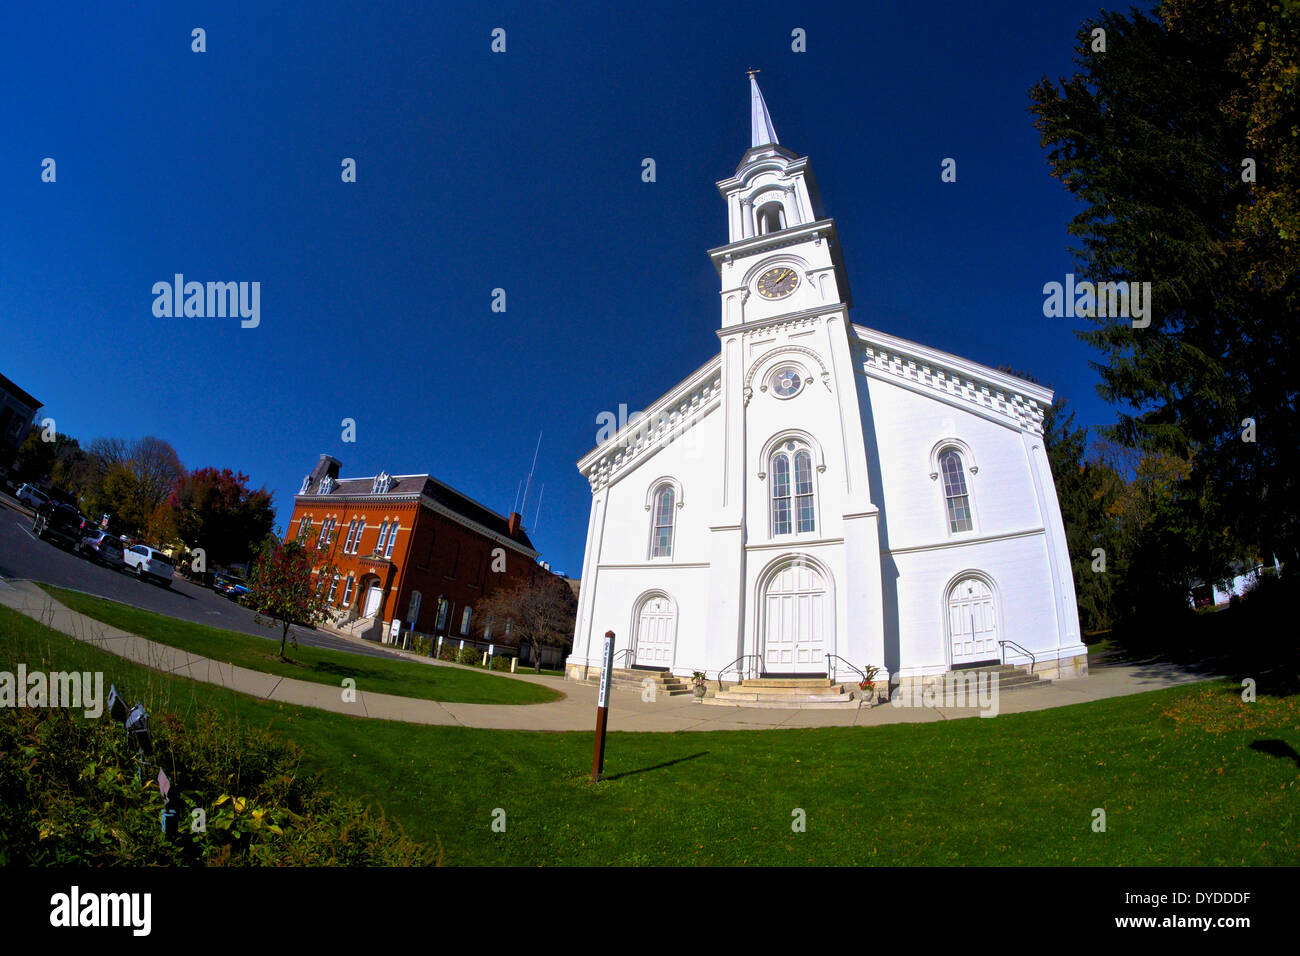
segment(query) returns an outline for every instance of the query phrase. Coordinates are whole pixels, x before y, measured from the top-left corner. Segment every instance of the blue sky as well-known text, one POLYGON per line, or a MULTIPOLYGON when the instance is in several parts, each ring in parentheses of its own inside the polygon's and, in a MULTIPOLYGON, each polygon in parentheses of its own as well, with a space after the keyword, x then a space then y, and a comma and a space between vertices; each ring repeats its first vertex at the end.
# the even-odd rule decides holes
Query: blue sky
POLYGON ((322 452, 342 459, 344 476, 430 472, 496 510, 508 513, 543 432, 535 486, 546 485, 539 521, 530 502, 525 522, 552 568, 578 576, 591 494, 573 463, 594 446, 599 412, 644 408, 717 350, 718 284, 705 250, 726 242, 725 208, 714 184, 731 174, 749 142, 748 66, 756 67, 781 143, 811 158, 827 214, 837 220, 855 304, 854 321, 986 363, 1028 370, 1069 398, 1082 425, 1112 421, 1071 319, 1044 319, 1042 286, 1072 270, 1066 226, 1077 207, 1050 175, 1028 108, 1027 90, 1039 77, 1069 74, 1076 31, 1095 3, 1050 0, 1039 3, 736 4, 270 3, 5 4, 0 26, 0 300, 5 345, 0 370, 42 401, 60 431, 79 437, 157 435, 173 443, 187 467, 231 466, 272 490, 283 522, 301 479, 322 452), (194 280, 261 282, 261 324, 253 330, 230 318, 155 318, 151 286, 179 272, 194 280), (957 158, 957 183, 940 182, 942 158, 957 158), (357 183, 340 182, 342 158, 357 159, 357 183), (192 28, 206 30, 207 53, 190 52, 192 28), (642 158, 656 159, 657 183, 641 182, 642 158), (506 29, 506 53, 490 52, 493 28, 506 29), (57 182, 41 183, 43 158, 56 159, 57 182), (806 30, 807 53, 791 52, 792 29, 806 30), (491 312, 492 289, 506 289, 507 312, 491 312), (356 419, 356 443, 342 442, 342 419, 356 419))

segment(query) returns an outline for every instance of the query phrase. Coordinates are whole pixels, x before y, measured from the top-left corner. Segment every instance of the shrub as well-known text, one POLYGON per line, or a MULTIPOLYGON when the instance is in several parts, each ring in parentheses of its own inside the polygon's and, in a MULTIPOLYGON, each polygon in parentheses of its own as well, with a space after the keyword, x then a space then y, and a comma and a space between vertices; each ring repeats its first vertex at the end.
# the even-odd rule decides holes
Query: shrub
POLYGON ((343 799, 324 788, 319 777, 300 771, 301 750, 262 729, 243 726, 213 710, 199 711, 185 722, 170 713, 151 715, 155 754, 138 779, 138 760, 121 727, 106 717, 95 721, 62 709, 7 709, 0 714, 0 866, 209 865, 420 865, 435 861, 429 849, 406 838, 396 826, 359 803, 343 799), (180 793, 178 834, 171 840, 163 838, 159 818, 164 804, 155 779, 160 764, 180 793), (193 809, 206 812, 206 832, 192 832, 193 809))

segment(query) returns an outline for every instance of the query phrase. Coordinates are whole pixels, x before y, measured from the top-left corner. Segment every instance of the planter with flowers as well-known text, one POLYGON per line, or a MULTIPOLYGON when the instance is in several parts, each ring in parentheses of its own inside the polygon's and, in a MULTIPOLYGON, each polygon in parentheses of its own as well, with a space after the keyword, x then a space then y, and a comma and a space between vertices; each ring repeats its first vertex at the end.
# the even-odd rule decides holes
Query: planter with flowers
POLYGON ((875 678, 881 668, 870 665, 865 665, 863 673, 863 679, 859 681, 860 700, 868 706, 875 706, 878 701, 875 678))
POLYGON ((707 694, 706 676, 704 672, 695 671, 692 678, 693 693, 696 698, 701 699, 707 694))

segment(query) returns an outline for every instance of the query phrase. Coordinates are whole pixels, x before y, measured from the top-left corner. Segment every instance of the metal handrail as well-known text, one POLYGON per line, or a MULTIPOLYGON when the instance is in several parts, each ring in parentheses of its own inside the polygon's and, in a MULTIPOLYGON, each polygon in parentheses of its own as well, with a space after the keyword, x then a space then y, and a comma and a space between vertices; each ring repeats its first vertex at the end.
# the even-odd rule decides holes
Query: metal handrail
POLYGON ((864 671, 858 668, 850 662, 838 655, 826 653, 828 677, 830 677, 832 672, 830 662, 832 658, 841 661, 855 671, 861 676, 863 681, 868 680, 864 671))
MULTIPOLYGON (((742 661, 747 661, 751 659, 756 660, 758 665, 752 672, 761 674, 763 669, 761 655, 755 654, 748 654, 739 657, 718 671, 717 679, 719 691, 722 691, 722 674, 734 667, 742 661)), ((738 676, 744 679, 743 671, 737 670, 738 676)))
POLYGON ((1033 674, 1036 663, 1036 659, 1034 654, 1015 642, 1008 640, 999 640, 998 643, 1001 649, 1002 665, 1006 665, 1005 654, 1005 647, 1009 645, 1019 650, 1030 658, 1031 662, 1030 674, 1033 674))
POLYGON ((627 655, 627 665, 629 669, 633 666, 634 654, 634 648, 627 648, 623 650, 616 652, 613 657, 615 664, 621 655, 627 655))

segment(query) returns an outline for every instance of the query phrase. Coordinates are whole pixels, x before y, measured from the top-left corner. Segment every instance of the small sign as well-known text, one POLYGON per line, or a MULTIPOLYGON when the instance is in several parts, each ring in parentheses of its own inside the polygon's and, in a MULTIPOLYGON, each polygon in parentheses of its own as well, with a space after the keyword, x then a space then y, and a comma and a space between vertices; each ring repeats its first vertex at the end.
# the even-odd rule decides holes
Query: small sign
POLYGON ((602 660, 602 669, 600 677, 594 753, 593 758, 592 780, 599 782, 603 768, 608 709, 607 703, 612 679, 615 633, 607 630, 605 636, 602 660))
POLYGON ((611 632, 605 637, 602 658, 602 668, 599 687, 598 706, 602 708, 607 707, 607 702, 612 680, 612 668, 614 652, 614 638, 611 632))

